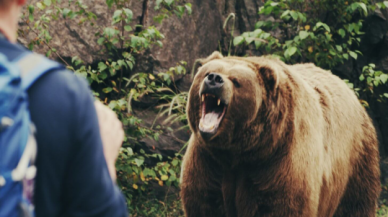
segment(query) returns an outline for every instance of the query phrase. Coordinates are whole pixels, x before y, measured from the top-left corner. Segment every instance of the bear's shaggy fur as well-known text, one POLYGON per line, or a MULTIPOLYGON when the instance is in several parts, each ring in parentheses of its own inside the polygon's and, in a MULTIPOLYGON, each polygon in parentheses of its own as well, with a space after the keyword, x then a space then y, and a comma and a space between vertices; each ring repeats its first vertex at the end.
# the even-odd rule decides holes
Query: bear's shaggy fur
POLYGON ((340 216, 345 217, 365 217, 374 216, 380 191, 380 178, 378 144, 374 127, 364 108, 360 104, 356 96, 343 81, 329 72, 310 64, 287 65, 277 59, 268 57, 224 57, 216 51, 205 60, 203 66, 199 68, 190 90, 187 108, 187 113, 192 134, 183 162, 181 182, 181 195, 186 217, 316 217, 340 216), (221 96, 227 110, 216 131, 204 138, 203 129, 212 130, 215 126, 204 126, 202 119, 204 115, 201 100, 204 80, 211 73, 216 73, 222 77, 224 83, 221 96))

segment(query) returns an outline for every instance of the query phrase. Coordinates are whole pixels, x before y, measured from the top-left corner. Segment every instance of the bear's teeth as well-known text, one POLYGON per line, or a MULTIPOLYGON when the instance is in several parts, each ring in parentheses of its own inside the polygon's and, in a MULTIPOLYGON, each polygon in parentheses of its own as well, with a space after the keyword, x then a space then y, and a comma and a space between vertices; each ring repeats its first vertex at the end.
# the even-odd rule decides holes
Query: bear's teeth
POLYGON ((215 126, 216 125, 211 125, 211 126, 203 124, 202 120, 201 122, 200 120, 200 126, 203 128, 213 130, 215 126))
POLYGON ((205 99, 205 95, 202 95, 202 103, 205 99))
POLYGON ((215 96, 211 94, 206 94, 205 93, 206 97, 210 97, 208 96, 215 98, 215 96))
POLYGON ((217 104, 219 106, 221 101, 219 100, 221 99, 218 99, 217 104))

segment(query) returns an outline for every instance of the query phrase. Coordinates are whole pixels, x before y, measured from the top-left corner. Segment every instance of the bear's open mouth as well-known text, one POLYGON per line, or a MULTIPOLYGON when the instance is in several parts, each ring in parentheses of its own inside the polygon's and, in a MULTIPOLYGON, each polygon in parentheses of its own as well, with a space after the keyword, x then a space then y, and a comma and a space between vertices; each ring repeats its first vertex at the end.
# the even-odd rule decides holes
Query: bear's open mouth
POLYGON ((202 107, 202 116, 199 124, 199 128, 201 132, 201 133, 210 134, 206 136, 211 136, 215 134, 225 114, 227 106, 222 100, 214 95, 205 93, 201 95, 202 107))

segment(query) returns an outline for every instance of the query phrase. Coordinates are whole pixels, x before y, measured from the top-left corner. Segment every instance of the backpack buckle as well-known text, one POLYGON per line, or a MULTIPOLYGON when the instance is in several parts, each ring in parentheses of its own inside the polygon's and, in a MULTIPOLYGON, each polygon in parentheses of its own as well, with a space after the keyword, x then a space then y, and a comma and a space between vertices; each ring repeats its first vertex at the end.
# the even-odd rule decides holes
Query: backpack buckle
POLYGON ((0 188, 4 186, 6 183, 6 181, 4 177, 2 176, 0 176, 0 188))
POLYGON ((0 123, 0 131, 2 131, 7 128, 13 125, 14 123, 13 119, 10 118, 6 116, 5 116, 1 118, 0 123))

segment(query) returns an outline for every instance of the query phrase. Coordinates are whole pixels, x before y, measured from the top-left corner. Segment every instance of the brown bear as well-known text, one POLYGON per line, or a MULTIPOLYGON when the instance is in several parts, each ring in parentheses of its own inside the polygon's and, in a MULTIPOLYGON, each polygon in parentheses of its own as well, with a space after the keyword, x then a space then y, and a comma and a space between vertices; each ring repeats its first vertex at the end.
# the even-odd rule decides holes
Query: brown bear
POLYGON ((189 123, 192 133, 183 161, 181 183, 181 195, 185 216, 192 217, 326 217, 332 216, 351 217, 364 217, 375 216, 377 201, 380 191, 380 178, 378 144, 374 127, 369 117, 355 95, 343 81, 329 72, 310 64, 288 65, 277 59, 270 57, 223 57, 220 53, 216 52, 204 60, 195 77, 189 93, 187 112, 189 123))

